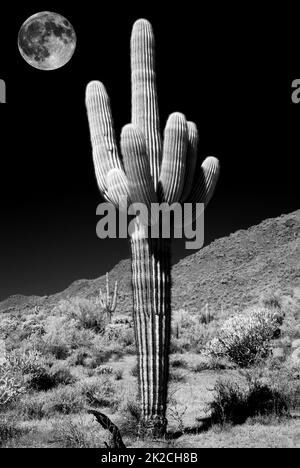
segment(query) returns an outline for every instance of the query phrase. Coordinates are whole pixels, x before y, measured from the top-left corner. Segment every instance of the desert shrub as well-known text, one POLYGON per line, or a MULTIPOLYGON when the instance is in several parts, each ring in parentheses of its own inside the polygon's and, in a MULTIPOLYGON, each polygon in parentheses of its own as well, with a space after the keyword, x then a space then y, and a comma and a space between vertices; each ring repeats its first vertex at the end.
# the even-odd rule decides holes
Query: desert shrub
POLYGON ((49 417, 57 413, 65 414, 78 413, 85 409, 85 400, 83 396, 80 392, 76 387, 68 386, 60 386, 46 393, 47 398, 46 398, 43 406, 43 410, 46 416, 49 417))
POLYGON ((50 374, 51 376, 55 386, 62 385, 69 385, 75 383, 76 379, 74 375, 72 373, 67 362, 57 362, 55 363, 54 363, 50 370, 50 374))
POLYGON ((93 406, 98 407, 109 407, 113 409, 116 409, 118 405, 118 400, 116 397, 116 387, 113 379, 109 376, 105 375, 100 375, 102 376, 98 376, 84 379, 78 384, 78 388, 81 394, 86 399, 87 403, 93 406))
POLYGON ((214 394, 214 399, 209 404, 207 411, 211 413, 212 423, 217 424, 233 423, 236 424, 244 422, 247 418, 247 413, 245 416, 246 400, 245 392, 238 384, 234 382, 218 380, 213 388, 214 394))
POLYGON ((102 365, 98 367, 97 366, 96 373, 98 375, 112 375, 113 373, 114 372, 112 367, 107 365, 102 365))
POLYGON ((84 421, 75 422, 71 420, 64 420, 53 423, 53 428, 52 437, 53 441, 57 443, 63 448, 93 448, 100 447, 103 445, 102 441, 105 437, 105 435, 98 425, 94 428, 93 424, 89 424, 89 428, 84 426, 84 421))
POLYGON ((28 431, 26 428, 26 430, 20 427, 16 421, 14 417, 13 419, 10 415, 1 414, 3 415, 0 415, 0 447, 4 447, 7 442, 11 439, 19 438, 21 436, 26 432, 28 431))
POLYGON ((138 401, 130 399, 126 401, 122 408, 122 412, 125 414, 128 414, 137 421, 139 421, 141 417, 141 407, 138 401))
POLYGON ((19 324, 18 320, 14 317, 12 317, 8 316, 10 317, 5 317, 1 318, 0 325, 0 339, 5 340, 5 341, 9 338, 11 338, 18 329, 19 325, 19 324))
POLYGON ((122 348, 133 345, 135 341, 134 332, 132 327, 130 323, 121 323, 109 323, 105 330, 105 337, 108 342, 115 342, 121 346, 122 348))
POLYGON ((16 350, 6 354, 6 365, 14 372, 21 373, 22 375, 35 374, 39 372, 44 365, 41 354, 37 351, 21 352, 16 350))
POLYGON ((25 395, 22 398, 19 405, 18 410, 24 419, 41 419, 45 417, 51 417, 59 413, 64 414, 79 413, 85 408, 85 399, 77 388, 69 386, 60 386, 47 392, 41 391, 25 395))
POLYGON ((246 380, 242 383, 232 382, 220 379, 216 383, 213 389, 214 393, 214 397, 208 406, 209 413, 210 411, 212 423, 217 424, 240 424, 251 418, 259 416, 263 417, 272 415, 278 417, 288 416, 292 407, 292 403, 290 390, 278 383, 262 377, 256 372, 250 372, 245 374, 246 380))
POLYGON ((39 353, 35 351, 31 351, 27 353, 16 351, 12 351, 5 354, 5 359, 0 366, 0 404, 5 405, 12 402, 33 385, 34 380, 38 378, 45 370, 43 361, 39 353))
POLYGON ((130 398, 125 400, 122 404, 120 409, 120 413, 124 416, 123 417, 120 423, 119 428, 122 434, 128 437, 135 437, 139 434, 141 427, 141 406, 138 398, 134 400, 130 398))
POLYGON ((246 367, 255 363, 257 359, 267 357, 270 351, 270 343, 277 331, 279 326, 279 319, 277 314, 267 309, 257 308, 243 315, 237 315, 227 320, 224 324, 216 337, 206 346, 206 354, 213 357, 227 357, 241 367, 246 367))
POLYGON ((135 339, 134 332, 133 328, 126 327, 125 329, 123 326, 123 329, 120 334, 120 335, 117 340, 117 344, 118 342, 122 347, 126 348, 126 352, 129 352, 128 348, 133 348, 129 351, 133 353, 135 352, 135 339))
POLYGON ((0 409, 5 406, 11 403, 15 400, 22 394, 26 391, 25 384, 19 379, 17 375, 10 373, 7 369, 5 370, 0 369, 0 409))
POLYGON ((96 335, 93 340, 91 350, 92 355, 93 359, 96 363, 95 367, 96 367, 104 363, 114 356, 119 357, 123 356, 125 351, 123 347, 119 343, 115 341, 111 341, 108 337, 101 335, 96 335))
POLYGON ((54 441, 58 443, 61 447, 66 448, 92 448, 86 434, 79 425, 71 421, 66 422, 56 423, 53 430, 53 435, 52 437, 54 441))
POLYGON ((45 328, 45 335, 43 335, 44 353, 51 353, 58 359, 65 359, 70 356, 73 350, 85 347, 90 347, 95 335, 92 330, 78 328, 78 324, 75 319, 71 319, 68 317, 57 317, 53 316, 46 321, 45 328))
POLYGON ((73 319, 78 323, 80 327, 93 330, 98 333, 105 331, 106 321, 107 321, 104 312, 97 301, 93 299, 89 299, 77 297, 75 297, 67 300, 61 301, 58 307, 61 314, 65 314, 73 319))
POLYGON ((46 415, 44 407, 46 401, 48 396, 47 392, 42 391, 38 393, 27 394, 22 397, 18 406, 18 412, 23 419, 34 420, 38 420, 44 418, 46 415))
POLYGON ((191 351, 200 352, 215 333, 216 323, 215 323, 213 314, 208 310, 203 310, 199 313, 196 309, 195 312, 188 310, 178 310, 180 311, 175 311, 172 317, 171 351, 173 353, 182 353, 186 351, 191 351))
POLYGON ((83 366, 86 358, 91 357, 91 351, 85 348, 80 348, 75 350, 74 350, 70 356, 68 357, 67 362, 72 366, 83 366))
POLYGON ((28 389, 41 390, 47 390, 61 384, 69 384, 75 382, 75 380, 66 363, 55 362, 52 366, 43 358, 39 352, 35 351, 22 352, 14 351, 7 354, 7 358, 5 364, 5 366, 9 371, 11 375, 16 375, 18 380, 28 389))
POLYGON ((54 378, 50 371, 50 369, 42 368, 39 373, 36 374, 32 376, 29 383, 29 387, 34 390, 39 391, 45 391, 51 389, 57 385, 54 378))

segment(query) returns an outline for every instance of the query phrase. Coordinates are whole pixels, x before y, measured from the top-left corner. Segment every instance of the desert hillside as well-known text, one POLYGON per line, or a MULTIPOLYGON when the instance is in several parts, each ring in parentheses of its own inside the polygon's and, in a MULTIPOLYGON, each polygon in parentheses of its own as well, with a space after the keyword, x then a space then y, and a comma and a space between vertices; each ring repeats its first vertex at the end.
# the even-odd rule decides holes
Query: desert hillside
MULTIPOLYGON (((291 294, 300 298, 300 244, 299 240, 300 226, 300 209, 292 213, 275 218, 266 220, 261 223, 246 230, 240 230, 227 237, 218 239, 194 254, 188 256, 173 266, 173 306, 175 310, 180 308, 199 309, 207 304, 216 312, 221 308, 242 308, 247 305, 255 304, 264 292, 271 290, 279 291, 280 295, 291 294)), ((96 279, 88 280, 79 280, 73 283, 65 290, 57 294, 46 297, 33 296, 29 297, 20 295, 12 296, 0 303, 0 311, 7 312, 26 311, 37 305, 46 308, 51 308, 62 299, 76 296, 89 298, 97 295, 100 287, 104 287, 106 277, 102 276, 96 279)), ((132 303, 130 277, 130 260, 123 260, 113 268, 109 274, 111 281, 119 280, 119 312, 130 313, 132 303)))

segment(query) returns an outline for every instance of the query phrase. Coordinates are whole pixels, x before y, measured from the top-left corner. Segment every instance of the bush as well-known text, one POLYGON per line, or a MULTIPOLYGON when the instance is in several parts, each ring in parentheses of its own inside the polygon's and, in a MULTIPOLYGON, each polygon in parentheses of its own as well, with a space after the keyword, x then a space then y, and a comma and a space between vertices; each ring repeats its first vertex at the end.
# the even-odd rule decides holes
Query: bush
POLYGON ((6 353, 5 359, 0 367, 0 405, 6 405, 12 402, 22 394, 26 392, 30 387, 34 387, 35 383, 45 371, 44 362, 41 358, 40 353, 33 351, 26 352, 26 353, 18 351, 11 351, 10 353, 6 353))
POLYGON ((76 366, 80 365, 82 366, 86 365, 86 359, 91 359, 93 354, 92 351, 84 347, 83 348, 79 348, 73 351, 71 355, 70 355, 68 359, 68 363, 72 366, 76 366))
POLYGON ((73 319, 78 323, 80 327, 92 330, 98 333, 104 332, 107 321, 104 312, 101 308, 99 304, 96 300, 82 298, 78 297, 75 297, 61 302, 58 307, 61 314, 65 314, 73 319))
POLYGON ((18 411, 22 419, 34 420, 38 420, 43 418, 46 416, 44 406, 48 396, 47 392, 40 392, 38 393, 24 395, 21 400, 18 409, 18 411))
POLYGON ((11 416, 4 415, 0 415, 0 447, 4 447, 7 442, 11 439, 18 438, 28 431, 24 429, 19 427, 15 419, 11 418, 11 416))
POLYGON ((89 440, 86 434, 79 425, 74 423, 71 421, 56 423, 53 430, 53 440, 58 443, 61 447, 66 448, 92 448, 89 440))
POLYGON ((43 335, 44 354, 51 353, 58 359, 65 359, 72 354, 73 350, 79 349, 85 347, 89 348, 96 334, 91 330, 78 328, 78 323, 76 320, 69 317, 49 317, 45 325, 45 335, 43 335))
POLYGON ((120 322, 122 323, 111 323, 107 325, 104 336, 108 342, 114 342, 118 344, 122 349, 129 347, 134 346, 135 342, 134 331, 132 327, 130 322, 126 323, 120 322))
POLYGON ((122 405, 120 412, 124 416, 121 421, 119 428, 122 434, 127 436, 131 438, 138 436, 141 428, 141 407, 140 403, 137 399, 133 400, 128 398, 122 405))
POLYGON ((118 401, 116 397, 116 389, 115 384, 112 378, 105 375, 100 376, 87 378, 82 381, 78 384, 78 388, 80 392, 84 397, 88 403, 93 406, 100 407, 109 407, 113 409, 116 409, 118 405, 118 401))
POLYGON ((96 374, 99 375, 112 375, 113 373, 114 372, 112 367, 107 365, 102 365, 96 368, 96 374))
POLYGON ((76 379, 72 373, 67 363, 65 362, 57 362, 51 367, 50 374, 53 380, 55 386, 60 385, 69 385, 75 383, 76 379))
POLYGON ((79 390, 76 387, 62 386, 46 392, 41 392, 25 395, 21 400, 19 408, 20 413, 24 419, 41 419, 46 417, 48 418, 60 413, 65 415, 79 413, 85 409, 86 400, 79 390))
POLYGON ((85 407, 85 400, 82 394, 78 390, 77 388, 66 386, 61 386, 48 392, 43 407, 44 412, 47 417, 52 416, 57 413, 66 414, 80 413, 85 407))
POLYGON ((206 346, 206 354, 213 357, 227 357, 241 367, 246 367, 254 364, 258 359, 267 357, 270 351, 270 340, 274 338, 278 330, 280 319, 277 312, 260 308, 251 311, 244 315, 237 315, 226 321, 217 336, 206 346))
POLYGON ((291 403, 290 392, 283 388, 257 376, 255 372, 246 374, 246 382, 242 385, 237 383, 224 380, 218 380, 213 388, 214 392, 214 399, 208 404, 208 410, 211 414, 211 420, 213 424, 239 424, 243 423, 249 418, 261 416, 273 415, 277 417, 288 416, 291 408, 291 403))
POLYGON ((0 408, 5 406, 11 403, 19 397, 23 393, 26 391, 25 385, 16 374, 11 373, 8 369, 0 368, 0 408))
POLYGON ((91 424, 87 427, 84 426, 84 421, 75 422, 71 420, 64 420, 58 422, 53 425, 53 433, 52 437, 54 442, 58 443, 62 448, 94 448, 101 447, 102 440, 105 436, 104 431, 102 431, 98 425, 95 427, 91 424))
POLYGON ((38 390, 48 390, 60 384, 69 384, 75 382, 75 379, 68 368, 66 363, 56 363, 50 367, 46 362, 39 352, 35 351, 22 352, 14 351, 7 354, 7 358, 4 364, 0 368, 0 374, 6 370, 7 375, 9 375, 12 382, 14 380, 19 383, 19 387, 24 387, 24 391, 29 389, 38 390))
POLYGON ((44 365, 41 354, 37 351, 33 350, 25 352, 21 352, 16 350, 6 354, 6 360, 5 365, 12 371, 10 372, 19 373, 23 375, 34 375, 40 372, 44 365))

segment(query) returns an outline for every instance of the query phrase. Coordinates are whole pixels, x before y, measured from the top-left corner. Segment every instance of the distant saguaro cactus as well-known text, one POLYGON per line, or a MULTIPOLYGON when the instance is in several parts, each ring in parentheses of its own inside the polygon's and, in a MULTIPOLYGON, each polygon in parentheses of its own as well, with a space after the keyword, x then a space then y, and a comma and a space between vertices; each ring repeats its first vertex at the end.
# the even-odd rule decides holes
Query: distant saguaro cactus
POLYGON ((117 306, 118 285, 118 281, 115 281, 115 285, 113 294, 110 294, 109 281, 108 273, 106 273, 106 292, 107 293, 103 294, 100 288, 99 295, 99 299, 100 305, 105 312, 109 321, 110 322, 111 322, 112 316, 117 306))
MULTIPOLYGON (((118 206, 122 197, 127 197, 132 202, 140 202, 149 207, 154 202, 165 202, 169 204, 176 202, 208 203, 213 193, 219 173, 219 163, 215 157, 207 157, 202 165, 197 156, 198 133, 195 123, 187 122, 184 115, 179 113, 171 114, 166 125, 163 142, 160 133, 159 115, 156 86, 154 47, 154 38, 151 25, 147 20, 141 19, 134 23, 131 40, 132 123, 123 128, 121 138, 121 149, 123 161, 119 158, 114 132, 108 95, 102 83, 93 80, 87 87, 86 98, 96 176, 99 188, 104 198, 118 206)), ((169 355, 171 320, 171 284, 170 239, 161 238, 147 238, 145 225, 137 216, 131 236, 132 262, 133 314, 138 355, 139 379, 143 427, 148 432, 154 435, 162 435, 166 429, 166 409, 169 367, 169 355)))

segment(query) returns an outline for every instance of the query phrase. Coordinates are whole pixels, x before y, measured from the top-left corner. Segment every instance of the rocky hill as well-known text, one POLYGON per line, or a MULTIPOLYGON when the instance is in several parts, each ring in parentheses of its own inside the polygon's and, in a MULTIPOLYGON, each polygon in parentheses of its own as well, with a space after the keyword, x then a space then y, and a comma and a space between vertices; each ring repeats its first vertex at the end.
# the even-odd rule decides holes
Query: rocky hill
MULTIPOLYGON (((274 219, 268 219, 257 225, 245 230, 240 230, 227 237, 218 239, 194 254, 188 256, 173 267, 173 309, 188 308, 197 310, 208 304, 214 311, 240 308, 257 303, 259 299, 266 291, 277 291, 280 295, 293 296, 296 300, 300 300, 300 210, 274 219)), ((10 297, 0 303, 0 312, 25 312, 37 306, 49 309, 55 306, 59 300, 74 296, 93 297, 99 293, 99 288, 105 285, 105 276, 91 280, 80 280, 73 283, 65 290, 60 293, 51 296, 41 297, 34 296, 28 297, 19 295, 10 297)), ((120 296, 118 310, 123 313, 130 313, 132 307, 130 261, 125 259, 115 266, 109 274, 111 283, 117 279, 119 283, 120 296)))

